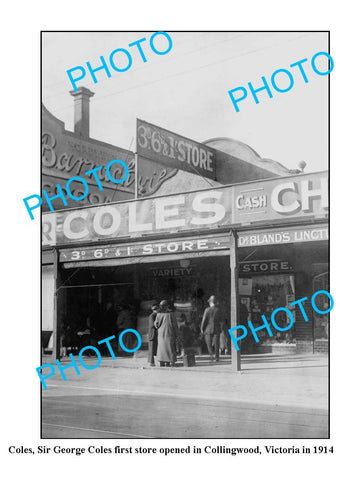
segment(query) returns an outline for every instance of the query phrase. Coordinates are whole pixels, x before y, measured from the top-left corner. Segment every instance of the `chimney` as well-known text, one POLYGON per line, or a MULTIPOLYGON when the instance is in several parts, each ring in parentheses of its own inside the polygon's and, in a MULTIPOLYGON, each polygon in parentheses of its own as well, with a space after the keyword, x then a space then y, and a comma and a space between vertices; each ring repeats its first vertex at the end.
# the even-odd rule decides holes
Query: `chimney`
POLYGON ((89 116, 90 102, 90 98, 95 94, 88 89, 84 87, 80 87, 77 91, 70 91, 70 93, 74 98, 74 133, 79 136, 83 138, 89 138, 89 123, 90 119, 89 116))

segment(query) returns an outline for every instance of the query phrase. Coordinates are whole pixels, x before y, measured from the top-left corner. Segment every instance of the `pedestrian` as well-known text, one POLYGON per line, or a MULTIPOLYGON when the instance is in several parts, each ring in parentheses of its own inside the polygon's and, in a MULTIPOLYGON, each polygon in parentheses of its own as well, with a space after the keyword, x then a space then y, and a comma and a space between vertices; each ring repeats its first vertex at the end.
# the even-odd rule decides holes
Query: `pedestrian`
MULTIPOLYGON (((87 327, 88 320, 86 324, 84 323, 81 328, 77 330, 77 335, 79 339, 79 350, 88 346, 92 346, 96 345, 94 329, 88 326, 87 327)), ((83 354, 89 356, 93 356, 94 354, 92 350, 89 349, 83 354)))
POLYGON ((220 352, 221 355, 229 353, 228 352, 228 347, 227 328, 227 322, 225 319, 221 324, 221 331, 219 340, 220 352))
POLYGON ((148 340, 149 338, 148 347, 148 361, 151 366, 155 366, 155 357, 157 354, 157 346, 158 342, 157 339, 158 333, 156 328, 154 324, 156 319, 157 314, 159 311, 159 304, 153 304, 151 308, 152 312, 149 316, 148 321, 148 340))
POLYGON ((181 314, 180 319, 179 334, 181 350, 182 357, 192 351, 194 344, 195 341, 193 332, 191 328, 190 327, 190 322, 186 316, 185 314, 181 314))
POLYGON ((175 319, 173 311, 169 307, 169 303, 165 300, 160 301, 160 310, 157 314, 155 322, 155 326, 157 330, 158 338, 157 355, 157 359, 160 363, 160 367, 166 366, 170 366, 174 367, 177 359, 176 356, 176 340, 178 336, 178 330, 177 323, 175 319))
POLYGON ((204 337, 210 357, 210 361, 216 360, 217 363, 219 360, 219 350, 221 327, 221 312, 217 305, 218 305, 216 296, 212 295, 208 300, 209 306, 205 310, 203 314, 201 325, 201 331, 204 337))

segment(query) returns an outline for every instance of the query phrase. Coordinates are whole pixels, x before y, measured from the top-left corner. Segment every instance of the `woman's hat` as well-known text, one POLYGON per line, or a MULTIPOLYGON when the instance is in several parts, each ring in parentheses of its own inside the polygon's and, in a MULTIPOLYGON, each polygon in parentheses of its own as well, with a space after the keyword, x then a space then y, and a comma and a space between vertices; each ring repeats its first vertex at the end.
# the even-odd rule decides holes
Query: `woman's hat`
POLYGON ((160 305, 161 308, 165 308, 169 306, 169 304, 167 300, 162 300, 159 305, 160 305))

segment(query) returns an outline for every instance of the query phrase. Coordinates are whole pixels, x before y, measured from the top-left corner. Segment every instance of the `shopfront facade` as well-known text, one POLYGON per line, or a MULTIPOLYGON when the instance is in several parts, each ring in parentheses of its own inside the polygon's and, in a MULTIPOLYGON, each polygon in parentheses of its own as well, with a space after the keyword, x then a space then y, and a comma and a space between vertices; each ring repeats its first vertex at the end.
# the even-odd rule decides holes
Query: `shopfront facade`
MULTIPOLYGON (((261 324, 261 314, 269 316, 276 308, 283 307, 289 308, 293 313, 295 320, 294 326, 286 332, 274 332, 273 338, 263 337, 257 349, 258 352, 291 353, 311 352, 315 353, 328 351, 328 335, 329 315, 320 315, 311 308, 310 303, 306 302, 306 312, 311 321, 305 322, 299 308, 291 309, 290 303, 306 296, 309 300, 315 292, 321 290, 329 291, 329 259, 328 226, 326 222, 318 223, 300 226, 289 226, 284 229, 276 228, 241 233, 239 239, 240 252, 239 259, 239 290, 241 302, 245 304, 250 314, 251 320, 255 323, 261 324), (248 243, 252 246, 242 246, 248 243)), ((282 312, 280 322, 282 328, 289 324, 289 319, 286 314, 282 312)), ((320 310, 327 310, 322 304, 320 310)))
MULTIPOLYGON (((87 318, 94 330, 105 332, 102 320, 106 311, 114 305, 126 305, 135 315, 136 327, 142 336, 144 345, 147 341, 147 319, 152 303, 166 298, 174 307, 178 321, 188 320, 197 331, 208 297, 213 294, 219 296, 226 326, 240 324, 246 308, 247 318, 255 322, 278 307, 284 307, 296 299, 311 295, 317 290, 328 289, 328 182, 327 171, 239 184, 197 191, 59 211, 43 214, 42 229, 43 255, 43 287, 42 292, 43 330, 52 330, 54 355, 58 356, 60 337, 65 328, 75 327, 74 322, 87 318)), ((273 338, 263 337, 253 351, 284 351, 325 351, 328 345, 328 316, 317 316, 310 311, 311 322, 305 322, 298 310, 294 310, 294 328, 283 335, 276 331, 273 338)), ((287 320, 283 315, 279 321, 284 325, 287 320)))

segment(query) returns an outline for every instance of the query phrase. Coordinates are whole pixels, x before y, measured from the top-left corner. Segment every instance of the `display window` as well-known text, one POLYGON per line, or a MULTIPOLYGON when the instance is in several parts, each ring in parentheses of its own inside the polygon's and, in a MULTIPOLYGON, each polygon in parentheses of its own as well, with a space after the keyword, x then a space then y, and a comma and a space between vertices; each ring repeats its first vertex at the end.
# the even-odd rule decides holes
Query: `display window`
POLYGON ((226 333, 230 320, 230 279, 229 258, 225 256, 199 259, 185 259, 174 262, 160 262, 140 267, 138 275, 140 287, 140 295, 141 299, 138 322, 138 328, 142 335, 143 340, 146 339, 147 327, 147 318, 150 313, 151 305, 164 299, 168 300, 174 311, 178 326, 188 325, 192 331, 195 345, 199 346, 200 326, 204 310, 208 305, 207 300, 212 294, 218 297, 224 320, 223 328, 226 333))
POLYGON ((66 349, 76 354, 86 340, 89 345, 110 335, 117 335, 123 328, 136 328, 140 334, 144 345, 148 344, 148 319, 153 304, 165 299, 169 302, 174 312, 179 328, 186 326, 191 330, 193 342, 196 346, 200 346, 200 326, 204 310, 208 305, 207 300, 212 295, 218 296, 224 319, 223 329, 226 333, 230 320, 230 280, 229 256, 199 258, 186 258, 179 260, 140 264, 124 265, 117 267, 87 267, 75 269, 63 269, 60 288, 58 292, 60 309, 59 314, 62 342, 66 349))
MULTIPOLYGON (((244 278, 240 279, 241 308, 241 323, 247 324, 247 320, 251 320, 255 328, 263 324, 262 315, 265 315, 270 325, 271 314, 276 308, 283 307, 288 308, 294 314, 294 308, 289 305, 295 300, 294 274, 278 274, 276 275, 259 275, 248 278, 244 278)), ((272 328, 273 337, 270 337, 266 329, 259 330, 257 334, 261 344, 286 343, 295 343, 295 329, 294 325, 288 331, 282 332, 272 328)), ((290 324, 290 319, 288 313, 281 311, 275 315, 275 321, 279 327, 284 328, 290 324)))

